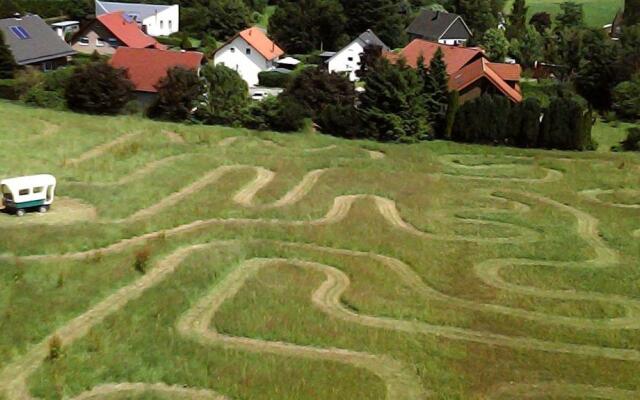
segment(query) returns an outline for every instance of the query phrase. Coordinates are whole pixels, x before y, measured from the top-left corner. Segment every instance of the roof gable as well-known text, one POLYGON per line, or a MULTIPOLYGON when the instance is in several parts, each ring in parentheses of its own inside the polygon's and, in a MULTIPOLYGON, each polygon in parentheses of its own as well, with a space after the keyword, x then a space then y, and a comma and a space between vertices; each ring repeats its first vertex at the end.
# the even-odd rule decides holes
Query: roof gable
MULTIPOLYGON (((461 91, 480 79, 485 78, 502 93, 513 102, 521 102, 523 98, 522 94, 517 90, 510 86, 494 69, 502 69, 506 64, 489 63, 484 57, 466 66, 450 77, 449 85, 451 89, 461 91)), ((516 68, 510 68, 510 73, 514 72, 516 68)), ((507 70, 507 68, 503 68, 503 72, 507 70)))
POLYGON ((153 93, 157 92, 156 85, 167 75, 167 71, 173 67, 182 67, 188 69, 198 70, 203 60, 203 54, 199 52, 182 52, 154 49, 140 49, 121 47, 117 49, 110 62, 113 67, 126 69, 130 79, 134 85, 137 91, 153 93))
POLYGON ((26 65, 68 56, 75 54, 75 51, 66 43, 37 15, 29 15, 19 18, 8 18, 0 20, 0 28, 17 64, 22 65, 26 65))
POLYGON ((134 3, 110 2, 95 0, 95 10, 96 16, 121 11, 127 14, 134 13, 140 16, 142 20, 146 19, 175 6, 169 5, 146 4, 134 3))
MULTIPOLYGON (((391 50, 373 31, 367 30, 347 45, 337 52, 331 54, 330 58, 326 60, 327 64, 333 60, 338 56, 349 49, 355 44, 358 43, 364 48, 368 46, 377 46, 381 47, 383 52, 387 52, 391 50)), ((325 52, 325 53, 329 54, 329 52, 325 52)))
POLYGON ((137 23, 133 21, 129 21, 124 18, 124 14, 120 11, 107 14, 99 15, 96 19, 120 41, 128 47, 135 48, 147 48, 151 47, 163 49, 166 48, 159 44, 156 39, 144 33, 140 28, 137 23))
POLYGON ((471 36, 471 32, 464 22, 461 16, 457 14, 423 9, 417 17, 412 22, 406 30, 407 33, 432 40, 437 40, 443 36, 457 20, 461 20, 470 37, 471 36))
MULTIPOLYGON (((236 37, 239 36, 244 40, 260 54, 269 61, 279 57, 284 54, 284 51, 278 46, 260 29, 256 27, 252 27, 240 32, 236 37)), ((229 43, 235 39, 235 37, 229 41, 229 43)))
POLYGON ((484 56, 480 49, 446 45, 432 42, 421 39, 415 39, 398 53, 388 53, 387 57, 392 60, 402 57, 406 60, 407 64, 413 67, 417 67, 417 62, 420 56, 422 56, 426 65, 428 65, 438 49, 443 50, 444 60, 447 65, 447 73, 452 74, 459 70, 466 65, 475 60, 484 56))

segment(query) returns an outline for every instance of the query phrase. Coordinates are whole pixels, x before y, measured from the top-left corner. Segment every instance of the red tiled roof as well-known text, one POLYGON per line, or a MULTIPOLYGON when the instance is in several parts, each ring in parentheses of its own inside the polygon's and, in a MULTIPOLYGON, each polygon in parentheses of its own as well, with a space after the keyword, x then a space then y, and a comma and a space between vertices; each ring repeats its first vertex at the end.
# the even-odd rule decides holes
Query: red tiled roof
POLYGON ((521 79, 522 71, 522 67, 518 64, 494 63, 489 62, 488 66, 494 71, 503 79, 506 81, 518 81, 521 79))
POLYGON ((240 32, 237 36, 241 37, 257 51, 268 60, 272 60, 284 54, 284 51, 279 47, 260 29, 255 27, 252 27, 240 32))
MULTIPOLYGON (((511 67, 509 68, 503 67, 508 64, 489 63, 484 57, 466 66, 450 76, 449 87, 453 90, 461 91, 473 83, 484 77, 488 80, 502 93, 513 102, 521 102, 523 97, 520 91, 510 86, 493 68, 500 69, 514 73, 515 68, 511 67)), ((508 77, 513 78, 514 76, 508 74, 508 77)))
POLYGON ((123 12, 114 12, 112 13, 104 14, 97 17, 97 20, 101 23, 120 41, 130 48, 151 48, 165 49, 166 47, 157 42, 153 37, 149 36, 143 32, 135 21, 127 21, 124 16, 123 12))
POLYGON ((441 44, 419 39, 415 39, 398 53, 387 53, 386 56, 392 62, 397 60, 402 57, 406 60, 407 64, 415 68, 418 60, 421 54, 424 58, 425 65, 428 65, 435 54, 438 48, 442 49, 448 73, 452 74, 459 70, 463 67, 483 54, 480 49, 446 45, 441 44))
POLYGON ((180 52, 148 48, 142 49, 138 49, 126 47, 119 47, 111 59, 110 64, 117 68, 125 68, 128 72, 129 78, 133 83, 137 91, 155 93, 157 92, 156 86, 162 78, 166 76, 167 72, 170 68, 179 66, 184 68, 197 70, 201 65, 203 58, 203 54, 198 52, 180 52))

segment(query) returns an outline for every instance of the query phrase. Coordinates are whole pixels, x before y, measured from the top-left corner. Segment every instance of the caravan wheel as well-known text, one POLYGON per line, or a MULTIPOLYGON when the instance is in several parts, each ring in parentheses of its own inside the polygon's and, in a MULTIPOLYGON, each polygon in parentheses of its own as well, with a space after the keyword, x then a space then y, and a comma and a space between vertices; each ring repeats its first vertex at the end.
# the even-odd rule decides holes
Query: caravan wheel
POLYGON ((48 207, 46 206, 40 206, 38 210, 41 213, 46 213, 48 211, 48 207))
POLYGON ((16 215, 19 217, 21 217, 25 215, 25 210, 23 209, 20 209, 16 210, 16 215))

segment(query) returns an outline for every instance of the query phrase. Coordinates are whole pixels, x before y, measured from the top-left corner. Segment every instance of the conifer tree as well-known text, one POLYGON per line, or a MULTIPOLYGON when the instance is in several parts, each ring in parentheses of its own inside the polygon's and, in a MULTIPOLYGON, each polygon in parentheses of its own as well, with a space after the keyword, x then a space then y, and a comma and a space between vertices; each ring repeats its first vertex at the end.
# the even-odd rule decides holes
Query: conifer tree
POLYGON ((440 137, 444 135, 444 125, 447 112, 447 108, 449 101, 449 77, 447 71, 447 66, 444 59, 444 55, 440 47, 434 55, 430 63, 428 70, 424 79, 424 84, 425 100, 427 105, 428 119, 434 130, 436 135, 440 137))
POLYGON ((0 79, 5 79, 12 78, 16 67, 15 61, 11 52, 11 51, 4 41, 4 37, 2 31, 0 31, 0 79))
POLYGON ((507 28, 506 35, 508 39, 519 39, 523 37, 525 33, 526 29, 526 17, 528 12, 528 8, 526 5, 526 0, 514 0, 512 8, 511 13, 508 17, 508 24, 507 28))
POLYGON ((362 95, 359 109, 361 113, 364 127, 369 136, 382 141, 400 141, 409 142, 428 139, 431 132, 427 119, 427 113, 422 81, 417 71, 401 61, 397 64, 392 64, 384 58, 378 58, 369 68, 363 80, 367 89, 362 95))

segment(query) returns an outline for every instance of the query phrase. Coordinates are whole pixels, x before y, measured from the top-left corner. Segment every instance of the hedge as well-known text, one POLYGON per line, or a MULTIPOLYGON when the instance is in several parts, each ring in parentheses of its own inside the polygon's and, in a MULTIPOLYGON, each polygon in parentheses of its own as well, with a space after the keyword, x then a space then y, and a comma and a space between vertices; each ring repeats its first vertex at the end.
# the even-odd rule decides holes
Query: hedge
POLYGON ((281 88, 287 87, 292 78, 290 74, 283 73, 275 71, 265 71, 258 74, 259 81, 259 85, 264 87, 281 88))

